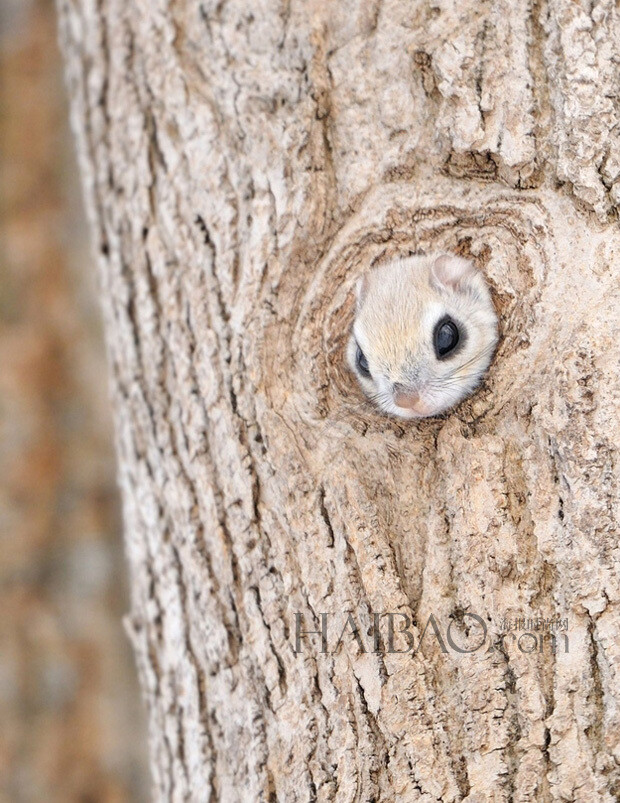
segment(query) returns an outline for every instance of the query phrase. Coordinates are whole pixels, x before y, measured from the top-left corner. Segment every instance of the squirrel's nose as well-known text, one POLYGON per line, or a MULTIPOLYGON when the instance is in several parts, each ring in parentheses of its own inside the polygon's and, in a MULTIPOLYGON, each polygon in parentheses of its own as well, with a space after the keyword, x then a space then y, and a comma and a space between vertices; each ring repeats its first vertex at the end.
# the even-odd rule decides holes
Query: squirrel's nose
POLYGON ((398 383, 395 383, 394 388, 394 403, 399 407, 406 409, 414 410, 419 402, 420 401, 420 397, 418 393, 398 383))

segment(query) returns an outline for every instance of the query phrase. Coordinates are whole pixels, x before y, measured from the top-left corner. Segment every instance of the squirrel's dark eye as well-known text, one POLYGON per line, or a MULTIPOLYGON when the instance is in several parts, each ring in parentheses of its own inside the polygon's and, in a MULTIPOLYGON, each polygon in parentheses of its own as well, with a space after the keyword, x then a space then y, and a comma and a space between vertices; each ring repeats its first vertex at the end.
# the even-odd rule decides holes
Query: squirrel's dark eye
POLYGON ((370 377, 370 372, 367 359, 358 344, 356 354, 356 364, 359 371, 362 375, 366 377, 370 377))
POLYGON ((460 336, 458 327, 448 316, 441 319, 435 327, 434 336, 434 347, 437 358, 441 359, 449 355, 456 347, 459 342, 460 336))

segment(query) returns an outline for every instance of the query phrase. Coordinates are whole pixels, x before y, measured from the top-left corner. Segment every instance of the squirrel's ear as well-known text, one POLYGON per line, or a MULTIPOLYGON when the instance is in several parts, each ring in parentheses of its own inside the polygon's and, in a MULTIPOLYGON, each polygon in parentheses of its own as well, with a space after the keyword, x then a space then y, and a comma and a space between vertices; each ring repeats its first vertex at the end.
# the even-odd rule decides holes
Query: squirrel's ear
POLYGON ((442 254, 436 258, 432 266, 432 276, 434 281, 441 286, 450 289, 457 289, 469 278, 475 274, 476 269, 471 261, 454 255, 446 254, 442 254))
POLYGON ((368 288, 368 278, 366 273, 357 280, 356 287, 357 308, 359 309, 362 305, 364 301, 367 294, 368 288))

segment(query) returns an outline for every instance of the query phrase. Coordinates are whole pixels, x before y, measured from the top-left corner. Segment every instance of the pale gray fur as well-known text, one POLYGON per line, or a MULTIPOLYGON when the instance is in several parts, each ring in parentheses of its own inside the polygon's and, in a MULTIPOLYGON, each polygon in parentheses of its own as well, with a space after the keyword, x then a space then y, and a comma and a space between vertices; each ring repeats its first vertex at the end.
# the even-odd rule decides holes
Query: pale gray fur
POLYGON ((416 418, 437 415, 452 407, 475 390, 491 361, 497 342, 497 317, 485 279, 470 261, 454 255, 436 253, 393 260, 375 268, 359 281, 356 315, 348 348, 348 361, 366 395, 384 412, 404 418, 416 418), (441 360, 436 358, 433 336, 436 323, 447 314, 459 325, 461 340, 454 353, 441 360), (361 373, 355 361, 358 343, 366 357, 371 374, 369 379, 361 373))

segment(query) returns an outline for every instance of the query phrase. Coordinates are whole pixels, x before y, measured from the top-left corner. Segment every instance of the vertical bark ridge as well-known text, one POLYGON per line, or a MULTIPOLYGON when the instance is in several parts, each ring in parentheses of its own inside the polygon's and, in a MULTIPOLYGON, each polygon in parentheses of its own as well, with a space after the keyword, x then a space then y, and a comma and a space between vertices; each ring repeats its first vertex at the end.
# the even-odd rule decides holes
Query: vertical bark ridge
POLYGON ((614 4, 427 2, 266 3, 254 10, 241 0, 184 2, 59 1, 61 31, 85 184, 100 259, 133 599, 129 622, 149 712, 155 788, 159 799, 264 800, 548 801, 612 800, 618 789, 617 638, 617 423, 615 334, 619 324, 613 262, 620 236, 610 221, 615 209, 614 4), (343 361, 355 280, 369 265, 393 255, 449 249, 475 259, 491 283, 501 322, 501 344, 488 378, 475 396, 441 419, 406 425, 380 416, 362 399, 343 361), (568 618, 570 649, 520 651, 510 639, 498 642, 503 620, 537 616, 568 618), (409 621, 416 655, 371 652, 375 611, 409 621), (339 651, 322 654, 316 633, 295 650, 296 613, 315 631, 328 614, 330 649, 344 629, 339 651), (492 648, 468 654, 443 647, 430 621, 466 649, 479 637, 471 615, 484 622, 492 648), (350 614, 368 644, 363 649, 346 622, 350 614))

